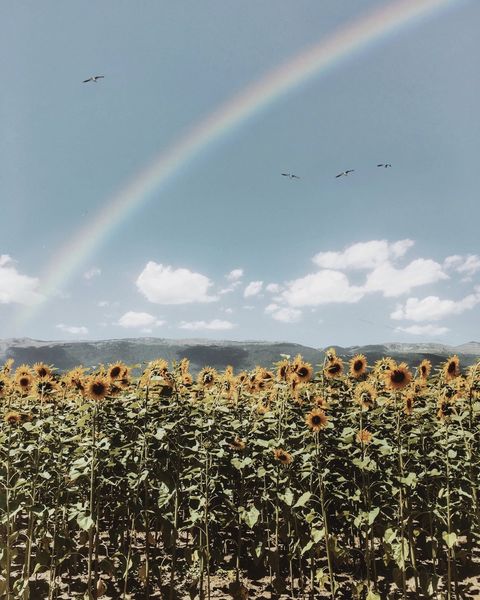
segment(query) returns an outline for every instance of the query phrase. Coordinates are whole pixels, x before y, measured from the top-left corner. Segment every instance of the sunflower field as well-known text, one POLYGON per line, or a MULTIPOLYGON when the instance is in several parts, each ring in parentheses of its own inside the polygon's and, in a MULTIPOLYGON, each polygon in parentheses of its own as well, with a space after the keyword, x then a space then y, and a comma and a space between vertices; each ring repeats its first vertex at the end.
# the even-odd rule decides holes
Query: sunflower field
POLYGON ((480 465, 480 363, 463 370, 454 355, 434 373, 428 360, 414 368, 385 357, 370 367, 362 354, 345 363, 331 349, 315 369, 299 357, 286 357, 273 367, 234 374, 232 367, 221 373, 207 366, 194 379, 187 360, 170 365, 161 358, 135 370, 120 362, 90 370, 79 367, 62 375, 46 364, 21 365, 14 369, 11 360, 0 368, 1 425, 0 430, 0 599, 112 598, 223 599, 281 598, 382 600, 386 598, 479 598, 480 546, 479 477, 480 465))

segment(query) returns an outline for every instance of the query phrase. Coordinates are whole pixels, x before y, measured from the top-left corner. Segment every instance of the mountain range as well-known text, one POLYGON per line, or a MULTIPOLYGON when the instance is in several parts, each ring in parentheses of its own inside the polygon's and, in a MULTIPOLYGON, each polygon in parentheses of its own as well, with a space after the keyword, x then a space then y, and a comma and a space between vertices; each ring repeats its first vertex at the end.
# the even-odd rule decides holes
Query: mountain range
MULTIPOLYGON (((286 355, 293 357, 299 354, 315 367, 323 363, 325 350, 331 346, 323 348, 315 348, 288 342, 211 340, 201 339, 170 339, 145 337, 141 338, 115 339, 95 341, 43 341, 26 338, 16 338, 0 340, 0 364, 8 358, 14 358, 14 366, 43 362, 54 366, 61 372, 79 365, 88 367, 122 361, 129 365, 142 365, 157 358, 163 358, 169 361, 178 361, 184 357, 189 358, 192 372, 196 373, 203 367, 208 365, 222 370, 228 365, 232 365, 236 371, 253 368, 257 365, 270 367, 286 355)), ((424 358, 429 359, 435 368, 453 354, 458 354, 462 367, 472 364, 480 359, 480 343, 472 341, 458 346, 452 346, 434 343, 392 343, 346 347, 334 346, 338 355, 347 360, 358 353, 365 355, 369 364, 385 356, 389 356, 400 362, 404 361, 414 367, 424 358)))

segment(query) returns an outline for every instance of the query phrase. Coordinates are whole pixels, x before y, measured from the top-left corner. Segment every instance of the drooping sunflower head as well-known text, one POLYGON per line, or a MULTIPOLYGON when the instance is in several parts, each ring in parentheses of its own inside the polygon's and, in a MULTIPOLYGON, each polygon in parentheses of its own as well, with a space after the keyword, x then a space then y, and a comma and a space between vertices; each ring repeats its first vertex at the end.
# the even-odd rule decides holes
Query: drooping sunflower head
POLYGON ((415 397, 413 393, 407 393, 404 398, 404 413, 409 416, 413 414, 413 409, 414 405, 415 397))
POLYGON ((430 374, 432 368, 432 364, 430 360, 426 359, 423 359, 417 368, 417 373, 420 378, 424 380, 426 380, 430 374))
POLYGON ((448 420, 454 413, 454 411, 452 403, 449 399, 444 397, 444 398, 439 399, 438 404, 437 418, 443 421, 448 420))
POLYGON ((334 379, 341 376, 343 373, 343 362, 341 358, 337 357, 327 363, 324 369, 324 374, 327 379, 334 379))
POLYGON ((305 420, 308 427, 314 432, 318 432, 322 429, 326 428, 328 424, 328 418, 326 414, 323 410, 319 408, 315 408, 309 413, 307 415, 305 420))
POLYGON ((278 381, 282 381, 284 382, 288 380, 291 370, 291 366, 290 362, 286 359, 283 360, 277 363, 277 368, 276 377, 278 381))
POLYGON ((349 367, 349 371, 351 376, 357 379, 366 373, 367 367, 367 361, 366 357, 362 354, 357 354, 350 360, 349 367))
POLYGON ((109 395, 110 389, 110 382, 107 377, 100 375, 93 375, 88 377, 86 381, 85 392, 86 396, 91 399, 96 401, 100 401, 104 399, 109 395))
POLYGON ((410 372, 406 363, 402 363, 397 365, 392 369, 385 372, 384 377, 385 383, 388 388, 395 391, 403 389, 411 382, 412 378, 411 372, 410 372))
POLYGON ((257 367, 255 374, 255 383, 254 387, 259 390, 263 390, 272 387, 274 380, 274 374, 266 369, 262 367, 257 367))
POLYGON ((1 374, 0 372, 0 398, 4 398, 8 396, 12 388, 12 382, 8 374, 2 372, 1 374))
POLYGON ((329 408, 329 404, 324 395, 318 395, 313 397, 312 401, 315 406, 323 410, 327 409, 329 408))
POLYGON ((52 377, 48 376, 46 377, 42 377, 37 379, 35 383, 37 397, 51 397, 59 391, 59 385, 52 377))
POLYGON ((42 378, 50 377, 52 374, 52 370, 49 366, 42 362, 39 362, 34 364, 33 369, 36 374, 37 377, 42 378))
POLYGON ((85 369, 84 367, 79 366, 72 369, 65 374, 62 380, 67 389, 70 390, 82 393, 85 391, 86 382, 85 369))
POLYGON ((164 359, 160 358, 152 361, 148 364, 147 368, 152 376, 163 376, 168 370, 168 362, 164 359))
POLYGON ((367 445, 371 442, 373 437, 371 432, 366 429, 362 429, 357 433, 356 438, 357 442, 363 445, 367 445))
POLYGON ((237 436, 231 441, 230 446, 233 450, 240 451, 240 452, 246 449, 246 442, 237 436))
POLYGON ((237 385, 241 386, 246 384, 248 380, 248 373, 245 371, 241 371, 236 377, 237 385))
POLYGON ((12 425, 17 425, 21 423, 22 421, 22 417, 20 413, 16 411, 8 411, 4 416, 4 421, 8 424, 14 426, 12 425))
POLYGON ((107 371, 107 375, 109 379, 113 381, 122 378, 128 374, 128 369, 126 365, 121 361, 117 361, 109 366, 107 371))
POLYGON ((314 371, 312 365, 309 363, 304 361, 299 354, 294 360, 291 367, 292 377, 296 378, 300 382, 305 383, 310 381, 313 377, 314 371))
POLYGON ((208 388, 214 385, 218 377, 217 371, 211 367, 204 367, 199 373, 197 379, 197 383, 204 388, 208 388))
POLYGON ((361 406, 363 410, 370 410, 374 408, 377 396, 377 392, 374 386, 367 382, 362 382, 356 386, 355 391, 355 401, 361 406))
POLYGON ((279 461, 282 465, 286 466, 292 463, 293 458, 290 453, 283 449, 279 448, 273 450, 274 455, 275 459, 279 461))
POLYGON ((454 356, 449 357, 443 366, 442 371, 444 376, 447 381, 454 379, 460 375, 460 362, 458 356, 454 354, 454 356))

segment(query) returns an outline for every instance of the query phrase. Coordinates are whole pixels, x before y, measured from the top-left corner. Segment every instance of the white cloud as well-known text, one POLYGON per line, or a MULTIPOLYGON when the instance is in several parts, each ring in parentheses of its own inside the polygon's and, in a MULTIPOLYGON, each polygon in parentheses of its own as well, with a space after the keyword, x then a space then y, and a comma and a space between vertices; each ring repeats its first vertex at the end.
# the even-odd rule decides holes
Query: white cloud
POLYGON ((444 267, 465 275, 468 281, 476 272, 480 270, 480 256, 471 254, 467 256, 454 255, 447 257, 444 262, 444 267))
POLYGON ((430 296, 420 299, 413 297, 407 299, 404 305, 398 305, 396 309, 391 315, 391 319, 400 320, 404 319, 417 322, 434 321, 440 320, 452 315, 457 315, 473 308, 480 303, 480 290, 477 293, 469 295, 460 300, 456 301, 447 299, 443 300, 436 296, 430 296))
POLYGON ((251 281, 246 287, 243 294, 245 298, 247 297, 251 297, 259 294, 262 289, 263 285, 263 281, 251 281))
POLYGON ((208 295, 208 289, 213 283, 205 276, 199 273, 196 273, 184 268, 175 269, 167 265, 158 264, 149 260, 136 282, 137 287, 142 294, 151 302, 159 304, 174 304, 172 305, 200 302, 202 303, 215 301, 219 299, 208 295))
POLYGON ((86 280, 90 280, 93 278, 101 275, 101 269, 97 267, 93 267, 87 271, 83 274, 83 276, 86 280))
POLYGON ((159 320, 154 316, 146 312, 142 312, 128 311, 122 315, 119 319, 117 324, 125 328, 144 328, 148 328, 150 333, 152 326, 159 326, 163 325, 166 321, 159 320))
POLYGON ((203 320, 190 322, 182 321, 178 327, 182 329, 193 330, 229 330, 235 327, 235 324, 225 320, 215 319, 207 322, 203 320))
POLYGON ((434 283, 440 280, 448 279, 448 277, 442 270, 442 266, 433 260, 420 258, 413 261, 403 268, 398 269, 388 262, 382 264, 376 267, 372 272, 368 274, 364 289, 368 292, 381 291, 385 297, 394 297, 408 292, 415 287, 428 284, 434 283))
POLYGON ((229 272, 226 276, 226 277, 228 281, 236 281, 242 277, 244 272, 240 267, 229 272))
POLYGON ((316 306, 329 303, 354 303, 360 300, 364 295, 364 290, 360 287, 350 285, 346 275, 338 271, 328 270, 323 270, 289 282, 288 281, 287 288, 281 295, 281 299, 291 306, 295 307, 308 306, 316 306))
POLYGON ((32 305, 40 302, 44 297, 38 292, 39 282, 39 278, 30 277, 19 273, 14 265, 13 259, 8 255, 0 255, 0 304, 17 303, 27 305, 32 305))
POLYGON ((302 311, 294 308, 285 307, 281 307, 274 303, 268 305, 265 309, 266 313, 271 315, 273 319, 283 322, 287 323, 291 323, 298 322, 302 315, 302 311))
POLYGON ((281 289, 281 287, 279 284, 275 283, 270 283, 265 288, 267 292, 277 294, 275 293, 279 293, 281 289))
POLYGON ((232 314, 234 312, 232 308, 228 307, 226 308, 224 308, 223 311, 224 312, 228 314, 232 314))
POLYGON ((439 326, 428 324, 430 325, 414 325, 407 327, 399 327, 395 330, 402 332, 414 335, 431 336, 443 335, 450 330, 446 327, 439 326))
POLYGON ((321 252, 315 255, 312 260, 318 266, 325 269, 343 270, 352 269, 372 269, 392 258, 393 259, 403 256, 414 243, 412 240, 406 239, 391 243, 386 240, 374 240, 367 242, 358 243, 348 246, 343 252, 321 252))
POLYGON ((109 302, 107 301, 99 301, 97 304, 98 307, 104 308, 109 306, 109 302))
POLYGON ((83 326, 68 326, 62 323, 59 324, 55 326, 64 332, 69 333, 75 335, 84 335, 88 334, 88 330, 87 327, 83 326))

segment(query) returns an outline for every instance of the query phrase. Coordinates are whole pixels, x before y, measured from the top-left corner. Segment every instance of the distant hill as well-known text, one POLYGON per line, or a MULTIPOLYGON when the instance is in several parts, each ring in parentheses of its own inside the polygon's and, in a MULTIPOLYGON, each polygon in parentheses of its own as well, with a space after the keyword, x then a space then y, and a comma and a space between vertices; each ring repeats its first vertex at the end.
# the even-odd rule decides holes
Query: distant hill
MULTIPOLYGON (((176 340, 160 338, 137 338, 94 341, 41 341, 28 338, 0 339, 0 363, 12 357, 17 365, 24 363, 31 364, 42 361, 48 364, 52 364, 62 372, 78 365, 89 367, 104 363, 110 363, 120 360, 130 365, 148 362, 157 358, 163 358, 171 362, 185 357, 190 359, 192 373, 198 372, 203 366, 208 365, 222 370, 228 365, 232 365, 235 370, 250 369, 256 365, 269 366, 282 359, 282 353, 293 357, 298 354, 316 367, 323 362, 325 349, 315 348, 287 342, 249 341, 242 342, 221 340, 189 339, 176 340)), ((426 357, 436 367, 450 355, 458 354, 462 367, 476 362, 480 357, 480 343, 472 341, 457 347, 432 343, 404 344, 398 343, 345 347, 334 346, 338 355, 347 360, 357 353, 365 354, 370 365, 381 357, 390 356, 399 362, 404 361, 413 366, 426 357)))

